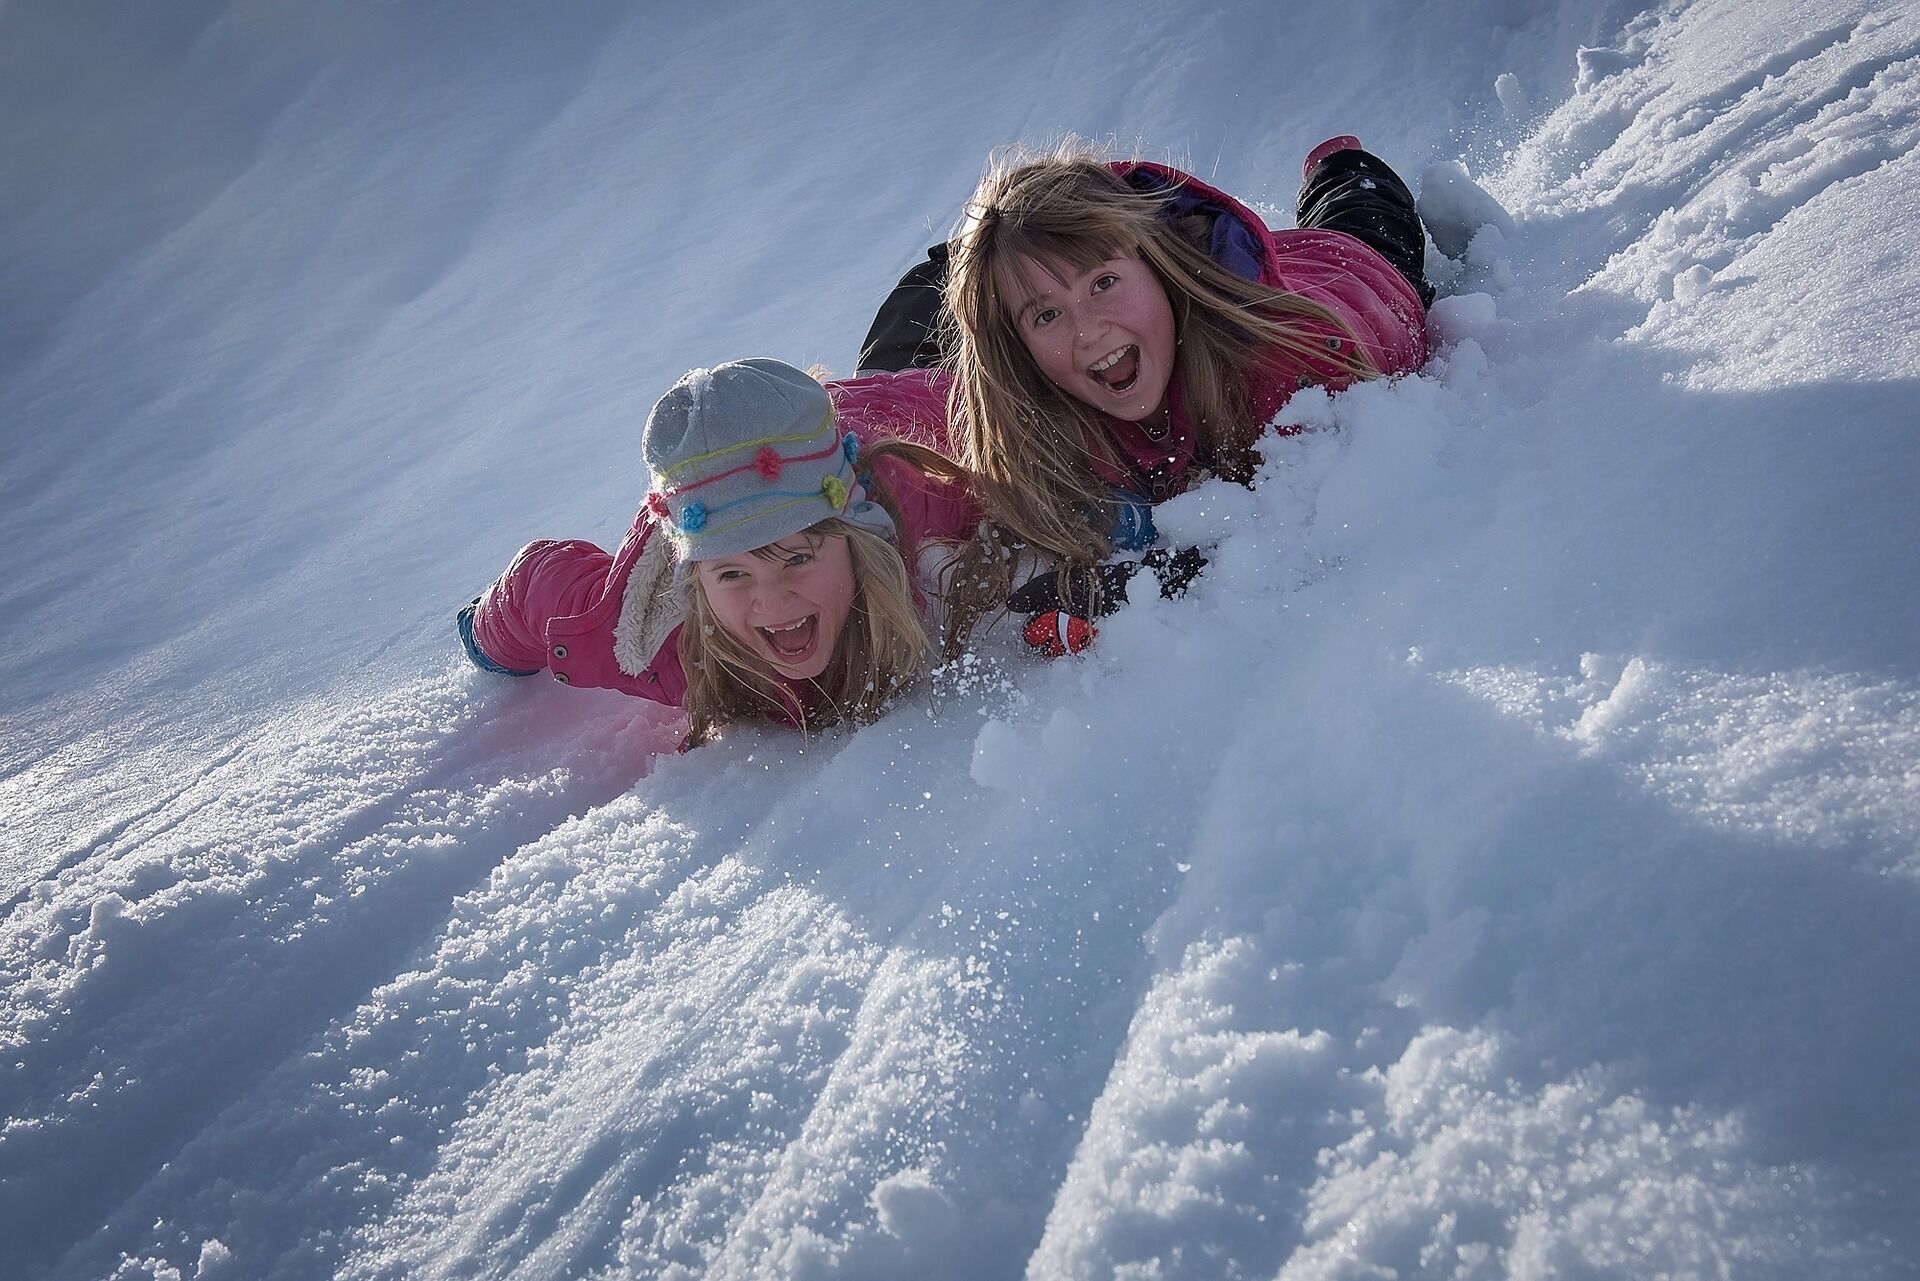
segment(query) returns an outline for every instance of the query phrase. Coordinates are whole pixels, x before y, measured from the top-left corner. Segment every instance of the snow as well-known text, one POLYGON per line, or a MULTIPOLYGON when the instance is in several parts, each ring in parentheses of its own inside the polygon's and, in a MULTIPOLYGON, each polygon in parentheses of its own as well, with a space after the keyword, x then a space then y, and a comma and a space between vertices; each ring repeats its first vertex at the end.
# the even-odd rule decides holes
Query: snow
POLYGON ((1909 1275, 1920 1252, 1920 952, 1920 512, 1919 13, 1868 3, 1358 4, 1290 11, 1177 2, 1145 6, 966 4, 924 11, 745 3, 687 15, 610 6, 9 5, 0 10, 0 533, 15 552, 0 611, 16 674, 0 704, 0 1273, 7 1276, 1856 1277, 1909 1275), (1130 604, 1081 659, 1033 664, 1004 629, 926 696, 853 736, 748 727, 682 758, 673 717, 637 700, 485 675, 457 656, 450 615, 531 536, 618 537, 639 498, 638 423, 683 371, 754 353, 845 370, 884 288, 947 226, 990 147, 1071 130, 1138 141, 1285 218, 1301 154, 1326 134, 1355 131, 1464 224, 1480 219, 1458 163, 1511 215, 1433 263, 1435 356, 1423 376, 1294 399, 1254 490, 1209 485, 1158 510, 1162 531, 1215 546, 1187 599, 1130 604))

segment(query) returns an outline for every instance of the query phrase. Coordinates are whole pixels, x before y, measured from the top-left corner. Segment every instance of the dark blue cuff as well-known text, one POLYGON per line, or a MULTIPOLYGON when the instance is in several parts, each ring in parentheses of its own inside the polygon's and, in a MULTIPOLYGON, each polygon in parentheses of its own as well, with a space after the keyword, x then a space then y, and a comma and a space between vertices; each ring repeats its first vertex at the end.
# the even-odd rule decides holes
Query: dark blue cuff
POLYGON ((1152 517, 1151 506, 1143 496, 1128 490, 1116 489, 1112 492, 1113 520, 1107 535, 1113 549, 1123 551, 1137 551, 1147 549, 1159 539, 1152 517))
POLYGON ((478 646, 473 636, 473 618, 478 598, 457 613, 456 628, 465 651, 472 662, 481 669, 498 674, 520 677, 538 674, 538 670, 525 671, 506 668, 487 657, 478 646))

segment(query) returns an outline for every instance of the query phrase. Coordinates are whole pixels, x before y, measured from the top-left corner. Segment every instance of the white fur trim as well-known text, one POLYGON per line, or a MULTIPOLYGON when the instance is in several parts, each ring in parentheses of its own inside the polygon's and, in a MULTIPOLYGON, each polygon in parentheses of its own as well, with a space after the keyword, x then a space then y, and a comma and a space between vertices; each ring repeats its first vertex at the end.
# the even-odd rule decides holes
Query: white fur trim
POLYGON ((656 528, 632 566, 623 591, 619 617, 614 628, 614 655, 621 671, 636 678, 645 672, 675 627, 682 623, 686 609, 682 586, 674 578, 675 559, 671 541, 656 528))
POLYGON ((929 540, 921 546, 913 572, 915 585, 926 603, 925 625, 937 651, 948 617, 948 600, 951 590, 951 575, 957 559, 956 547, 944 542, 929 540))

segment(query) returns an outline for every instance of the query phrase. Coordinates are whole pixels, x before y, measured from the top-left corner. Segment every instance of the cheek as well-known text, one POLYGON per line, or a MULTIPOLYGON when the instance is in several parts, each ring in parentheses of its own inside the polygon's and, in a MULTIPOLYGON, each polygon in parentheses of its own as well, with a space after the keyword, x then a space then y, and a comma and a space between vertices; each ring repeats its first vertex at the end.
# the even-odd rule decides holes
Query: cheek
POLYGON ((813 585, 813 597, 823 616, 823 620, 836 630, 844 625, 855 593, 850 554, 842 544, 838 557, 822 567, 822 571, 813 585))
POLYGON ((836 590, 830 602, 835 618, 835 626, 844 626, 850 611, 854 593, 853 584, 850 577, 842 583, 836 586, 836 590))
POLYGON ((1170 301, 1163 287, 1155 280, 1145 285, 1135 302, 1136 324, 1139 332, 1145 337, 1169 345, 1173 342, 1175 325, 1170 301))
POLYGON ((724 630, 741 640, 749 639, 751 630, 745 620, 750 604, 748 593, 724 589, 704 590, 708 608, 715 622, 724 630))
POLYGON ((1020 336, 1026 350, 1044 376, 1056 384, 1060 384, 1073 372, 1074 368, 1070 342, 1063 344, 1056 335, 1062 331, 1059 326, 1037 333, 1023 331, 1020 336))

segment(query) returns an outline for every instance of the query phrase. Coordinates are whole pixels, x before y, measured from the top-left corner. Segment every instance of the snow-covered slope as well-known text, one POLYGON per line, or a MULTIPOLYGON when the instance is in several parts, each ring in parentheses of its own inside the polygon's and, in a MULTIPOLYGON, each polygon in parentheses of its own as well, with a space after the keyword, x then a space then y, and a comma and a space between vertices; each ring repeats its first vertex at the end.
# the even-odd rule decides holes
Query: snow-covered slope
POLYGON ((1910 1274, 1920 1185, 1920 614, 1920 346, 1920 14, 1881 3, 1373 4, 1274 15, 1268 5, 959 5, 928 13, 765 3, 678 17, 583 5, 551 18, 489 6, 19 6, 0 9, 1 532, 16 556, 0 600, 10 680, 0 781, 0 1273, 9 1276, 1850 1277, 1910 1274), (1129 606, 1086 659, 1035 667, 998 636, 922 703, 849 737, 750 730, 677 758, 672 720, 635 701, 483 676, 454 659, 448 616, 528 536, 618 534, 640 495, 636 427, 655 394, 685 367, 755 351, 844 368, 885 284, 946 226, 989 146, 1074 129, 1141 140, 1285 217, 1300 153, 1348 128, 1409 173, 1460 158, 1514 215, 1450 262, 1425 376, 1296 400, 1257 489, 1204 488, 1163 509, 1163 527, 1219 548, 1189 599, 1129 606))

